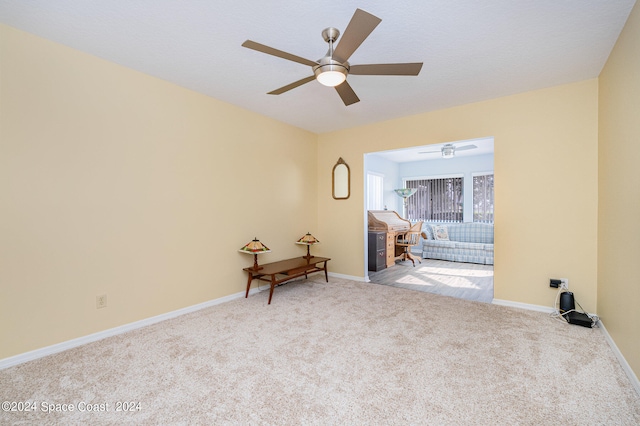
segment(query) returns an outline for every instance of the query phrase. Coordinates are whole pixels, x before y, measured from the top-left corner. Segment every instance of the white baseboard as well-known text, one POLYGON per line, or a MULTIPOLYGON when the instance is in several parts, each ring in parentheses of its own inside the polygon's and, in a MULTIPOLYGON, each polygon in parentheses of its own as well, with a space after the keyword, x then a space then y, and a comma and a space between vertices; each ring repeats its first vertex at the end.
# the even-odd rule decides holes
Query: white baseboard
MULTIPOLYGON (((601 319, 598 322, 598 326, 602 331, 607 341, 613 352, 637 393, 640 397, 640 381, 606 329, 601 319)), ((543 306, 497 299, 494 299, 492 303, 498 305, 512 307, 548 313, 554 313, 554 308, 543 306)))
POLYGON ((361 282, 367 282, 369 281, 365 277, 361 277, 348 275, 329 272, 328 271, 328 276, 337 278, 344 279, 361 282))
POLYGON ((554 312, 554 309, 550 307, 531 304, 524 303, 505 300, 499 299, 493 299, 492 304, 523 309, 541 312, 550 313, 554 312))
MULTIPOLYGON (((364 282, 368 282, 368 279, 365 279, 365 277, 360 277, 329 272, 326 274, 330 277, 355 281, 364 282)), ((270 288, 270 284, 268 282, 264 282, 264 284, 258 284, 260 291, 264 291, 265 288, 268 289, 270 288)), ((285 282, 284 285, 288 283, 305 280, 305 276, 301 276, 290 280, 285 282)), ((316 277, 322 277, 323 280, 325 276, 320 274, 316 277)))
POLYGON ((631 383, 640 397, 640 382, 634 371, 632 369, 608 332, 603 323, 601 319, 598 324, 611 348, 619 362, 622 368, 630 379, 631 383))
MULTIPOLYGON (((0 359, 0 370, 77 347, 109 337, 124 333, 169 319, 193 312, 243 297, 246 291, 241 292, 177 310, 106 330, 38 349, 3 359, 0 359)), ((328 275, 332 277, 357 281, 364 281, 364 277, 358 277, 347 275, 333 273, 329 272, 328 275)), ((259 286, 250 290, 250 295, 265 290, 259 286)), ((267 284, 266 289, 270 286, 267 284)))
MULTIPOLYGON (((0 360, 0 370, 80 346, 106 338, 124 333, 193 312, 243 297, 246 291, 242 291, 231 295, 187 307, 117 327, 42 348, 0 360)), ((601 321, 599 321, 599 325, 621 366, 629 378, 636 392, 640 395, 640 382, 637 377, 601 321)), ((552 313, 553 309, 549 307, 497 299, 493 299, 493 304, 548 313, 552 313)), ((328 273, 329 276, 363 282, 367 282, 366 278, 334 273, 328 273)), ((260 291, 259 289, 251 289, 250 295, 260 291)))
MULTIPOLYGON (((77 347, 109 337, 121 334, 186 314, 230 301, 236 299, 244 297, 245 291, 234 294, 187 307, 134 322, 88 335, 10 357, 6 358, 0 360, 0 370, 77 347)), ((252 289, 249 294, 253 294, 259 291, 257 289, 252 289)))

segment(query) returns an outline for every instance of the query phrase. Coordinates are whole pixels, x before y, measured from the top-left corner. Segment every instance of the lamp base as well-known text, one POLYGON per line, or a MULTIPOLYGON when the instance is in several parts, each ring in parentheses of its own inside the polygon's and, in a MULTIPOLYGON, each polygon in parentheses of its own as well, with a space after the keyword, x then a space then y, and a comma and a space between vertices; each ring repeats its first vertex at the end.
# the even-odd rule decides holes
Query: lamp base
POLYGON ((310 247, 311 246, 307 245, 307 252, 306 256, 302 256, 303 258, 308 260, 314 257, 315 256, 310 255, 310 247))
POLYGON ((257 254, 254 253, 254 261, 253 270, 255 271, 259 271, 257 270, 263 269, 263 267, 258 265, 257 258, 257 254))

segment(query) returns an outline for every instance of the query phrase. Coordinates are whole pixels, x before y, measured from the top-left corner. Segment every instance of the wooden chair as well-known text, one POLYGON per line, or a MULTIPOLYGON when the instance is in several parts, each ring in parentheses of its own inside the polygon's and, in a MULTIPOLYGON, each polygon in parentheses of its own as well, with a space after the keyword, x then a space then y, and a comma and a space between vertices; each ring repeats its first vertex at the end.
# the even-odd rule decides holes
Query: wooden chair
POLYGON ((422 226, 423 222, 417 222, 413 224, 407 232, 399 234, 396 237, 395 245, 399 247, 403 248, 402 259, 403 261, 408 259, 412 261, 414 267, 415 267, 415 263, 414 259, 417 259, 421 264, 421 258, 413 256, 411 252, 411 247, 418 245, 420 237, 422 230, 422 226))

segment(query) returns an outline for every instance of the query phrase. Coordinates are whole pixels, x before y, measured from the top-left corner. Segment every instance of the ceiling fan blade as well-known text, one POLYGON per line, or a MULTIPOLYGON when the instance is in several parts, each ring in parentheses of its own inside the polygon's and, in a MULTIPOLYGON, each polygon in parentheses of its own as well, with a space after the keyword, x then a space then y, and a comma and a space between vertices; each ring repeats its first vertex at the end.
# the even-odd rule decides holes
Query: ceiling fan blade
POLYGON ((422 68, 423 63, 391 63, 387 64, 376 64, 354 65, 350 66, 349 74, 358 75, 398 75, 417 76, 422 68))
POLYGON ((477 148, 477 146, 472 144, 470 145, 469 145, 458 147, 455 148, 456 151, 461 151, 473 149, 477 148))
POLYGON ((315 80, 315 75, 311 75, 313 76, 306 77, 302 79, 277 89, 270 92, 267 93, 273 95, 278 95, 300 86, 309 82, 315 80))
POLYGON ((349 85, 347 81, 346 81, 335 87, 335 88, 345 105, 346 106, 356 103, 360 101, 358 97, 355 93, 351 86, 349 85))
POLYGON ((312 66, 318 65, 318 63, 274 48, 255 42, 250 40, 246 40, 241 46, 258 51, 264 53, 285 59, 305 65, 312 66))
POLYGON ((419 154, 424 154, 437 153, 441 153, 441 150, 438 150, 434 151, 423 151, 417 153, 419 154))
POLYGON ((381 21, 381 19, 360 9, 357 8, 352 18, 345 30, 332 56, 341 62, 346 62, 349 58, 381 21))

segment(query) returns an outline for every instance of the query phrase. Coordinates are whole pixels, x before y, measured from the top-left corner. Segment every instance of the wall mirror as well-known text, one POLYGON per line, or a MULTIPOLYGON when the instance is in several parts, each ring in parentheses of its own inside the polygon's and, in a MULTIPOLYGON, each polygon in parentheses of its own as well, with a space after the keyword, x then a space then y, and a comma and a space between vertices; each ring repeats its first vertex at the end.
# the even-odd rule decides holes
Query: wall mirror
POLYGON ((333 168, 332 177, 332 194, 334 199, 348 199, 350 195, 350 171, 349 167, 345 161, 341 157, 339 159, 333 168))

